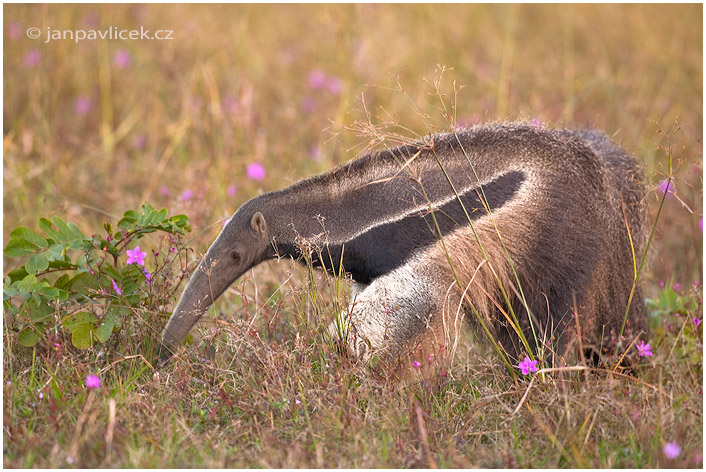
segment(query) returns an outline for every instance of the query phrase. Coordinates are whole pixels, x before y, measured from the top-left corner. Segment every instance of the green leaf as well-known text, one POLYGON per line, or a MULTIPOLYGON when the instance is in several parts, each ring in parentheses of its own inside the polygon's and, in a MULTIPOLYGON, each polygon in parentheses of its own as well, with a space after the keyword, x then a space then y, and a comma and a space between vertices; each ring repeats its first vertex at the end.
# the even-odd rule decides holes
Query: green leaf
POLYGON ((52 219, 53 224, 57 227, 58 231, 58 236, 60 241, 68 243, 72 242, 75 238, 73 233, 70 227, 61 218, 54 216, 52 219))
POLYGON ((54 229, 52 223, 48 219, 44 218, 39 218, 39 225, 42 230, 46 234, 51 238, 52 238, 55 243, 59 241, 59 235, 54 229))
POLYGON ((118 321, 118 317, 116 311, 112 309, 110 309, 103 318, 100 326, 94 329, 94 333, 99 342, 103 343, 107 341, 118 321))
POLYGON ((87 296, 89 295, 91 290, 99 290, 99 282, 97 278, 93 275, 88 272, 82 272, 73 277, 70 282, 71 292, 81 294, 87 296))
POLYGON ((72 343, 76 348, 81 349, 88 349, 92 346, 93 336, 93 327, 87 324, 83 324, 76 327, 72 333, 72 343))
POLYGON ((56 299, 58 300, 61 296, 62 292, 66 292, 52 286, 45 286, 38 289, 38 293, 39 293, 47 298, 52 299, 56 299))
POLYGON ((10 286, 4 286, 3 289, 3 300, 7 300, 12 297, 18 295, 19 295, 19 291, 16 289, 10 286))
POLYGON ((77 266, 76 266, 69 261, 63 260, 50 260, 48 264, 49 269, 50 268, 67 270, 72 269, 77 269, 77 266))
POLYGON ((27 272, 24 267, 20 267, 9 272, 6 277, 10 277, 9 278, 11 282, 15 282, 21 280, 27 276, 27 272))
POLYGON ((16 238, 17 239, 23 239, 39 247, 44 248, 48 246, 47 240, 29 228, 23 226, 19 226, 11 231, 10 235, 10 239, 16 238))
POLYGON ((58 260, 62 260, 65 256, 65 252, 68 246, 64 243, 57 243, 59 244, 54 244, 49 247, 46 251, 49 259, 58 260))
POLYGON ((17 283, 16 288, 22 292, 26 293, 31 291, 33 286, 36 284, 37 280, 35 276, 31 274, 30 273, 19 282, 17 283))
POLYGON ((34 327, 27 327, 20 332, 18 336, 18 343, 23 346, 28 347, 32 347, 40 340, 41 336, 34 327))
POLYGON ((36 274, 45 270, 49 267, 49 263, 44 253, 38 253, 30 257, 30 258, 24 266, 26 271, 31 274, 36 274))
POLYGON ((24 239, 10 239, 4 250, 4 254, 9 257, 18 257, 34 253, 41 248, 33 243, 24 239))
POLYGON ((21 305, 21 311, 32 324, 46 321, 54 315, 54 308, 45 302, 38 302, 31 300, 21 305))
POLYGON ((166 208, 162 208, 156 215, 156 223, 160 223, 164 222, 167 216, 167 212, 168 213, 166 208))
POLYGON ((71 315, 67 317, 62 321, 62 325, 64 329, 72 333, 83 326, 88 326, 90 330, 96 326, 97 320, 96 316, 92 313, 88 312, 80 312, 71 315))
POLYGON ((139 216, 138 212, 134 210, 129 210, 124 213, 123 218, 118 222, 118 227, 122 229, 127 229, 136 222, 139 216))
POLYGON ((81 231, 75 224, 68 222, 67 221, 67 226, 71 233, 72 233, 75 240, 80 240, 85 239, 85 236, 81 231))
POLYGON ((62 290, 69 290, 71 287, 71 279, 69 275, 70 274, 62 274, 54 283, 54 287, 55 287, 62 290))

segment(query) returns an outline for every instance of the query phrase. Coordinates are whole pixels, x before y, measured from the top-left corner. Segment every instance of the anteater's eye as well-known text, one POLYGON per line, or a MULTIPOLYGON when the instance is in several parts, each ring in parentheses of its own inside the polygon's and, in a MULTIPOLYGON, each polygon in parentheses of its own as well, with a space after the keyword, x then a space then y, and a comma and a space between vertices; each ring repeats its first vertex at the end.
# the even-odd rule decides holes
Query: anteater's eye
POLYGON ((241 257, 240 253, 237 251, 233 251, 231 255, 233 261, 238 262, 240 261, 241 257))

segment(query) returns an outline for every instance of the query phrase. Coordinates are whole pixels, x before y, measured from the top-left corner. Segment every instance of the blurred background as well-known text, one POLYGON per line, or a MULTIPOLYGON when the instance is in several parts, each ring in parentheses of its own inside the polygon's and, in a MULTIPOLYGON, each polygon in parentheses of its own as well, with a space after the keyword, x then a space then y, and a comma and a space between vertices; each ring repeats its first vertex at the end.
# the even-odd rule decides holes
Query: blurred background
POLYGON ((21 224, 36 229, 39 216, 57 215, 77 224, 88 234, 145 201, 191 217, 196 249, 204 249, 221 228, 219 222, 257 194, 277 189, 351 159, 375 143, 362 129, 369 123, 418 136, 449 127, 433 83, 440 84, 443 100, 459 126, 503 120, 530 120, 542 127, 599 127, 643 163, 650 191, 646 196, 653 222, 671 159, 674 179, 657 226, 649 281, 688 284, 700 278, 702 246, 702 184, 703 68, 702 5, 25 5, 4 5, 3 211, 5 243, 12 228, 21 224), (52 30, 116 31, 142 29, 174 39, 92 40, 51 39, 52 30), (29 38, 28 28, 39 28, 39 38, 29 38))

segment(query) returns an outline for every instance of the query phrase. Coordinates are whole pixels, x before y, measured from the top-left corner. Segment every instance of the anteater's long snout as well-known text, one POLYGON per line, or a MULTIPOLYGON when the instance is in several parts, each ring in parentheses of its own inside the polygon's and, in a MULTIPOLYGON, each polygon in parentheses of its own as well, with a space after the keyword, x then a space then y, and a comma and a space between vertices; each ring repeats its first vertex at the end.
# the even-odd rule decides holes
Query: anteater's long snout
POLYGON ((157 365, 162 366, 177 352, 189 332, 217 297, 227 288, 227 284, 211 278, 210 271, 205 271, 205 261, 209 258, 205 258, 197 267, 182 294, 161 336, 157 354, 157 365))

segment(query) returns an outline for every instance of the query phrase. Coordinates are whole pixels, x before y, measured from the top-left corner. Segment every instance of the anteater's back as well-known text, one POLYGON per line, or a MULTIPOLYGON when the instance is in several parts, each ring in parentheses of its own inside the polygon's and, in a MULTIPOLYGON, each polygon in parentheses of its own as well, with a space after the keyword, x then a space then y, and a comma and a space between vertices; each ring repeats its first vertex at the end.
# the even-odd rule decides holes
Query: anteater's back
MULTIPOLYGON (((456 273, 466 290, 466 305, 473 305, 468 314, 472 321, 474 308, 495 328, 495 336, 512 352, 521 353, 524 349, 507 319, 514 312, 530 344, 551 340, 552 349, 561 350, 580 338, 585 349, 610 350, 621 330, 635 275, 633 252, 638 265, 645 246, 645 235, 642 174, 636 162, 599 131, 549 130, 520 125, 480 126, 439 140, 435 151, 447 161, 470 161, 480 174, 521 172, 524 178, 514 197, 475 222, 475 234, 459 232, 448 237, 447 245, 457 267, 456 273), (498 288, 497 279, 503 284, 512 310, 503 301, 506 297, 498 288), (525 300, 534 318, 534 333, 525 308, 525 300)), ((624 337, 637 335, 645 326, 644 302, 638 285, 631 301, 624 337)), ((439 272, 447 258, 439 256, 439 272)))

